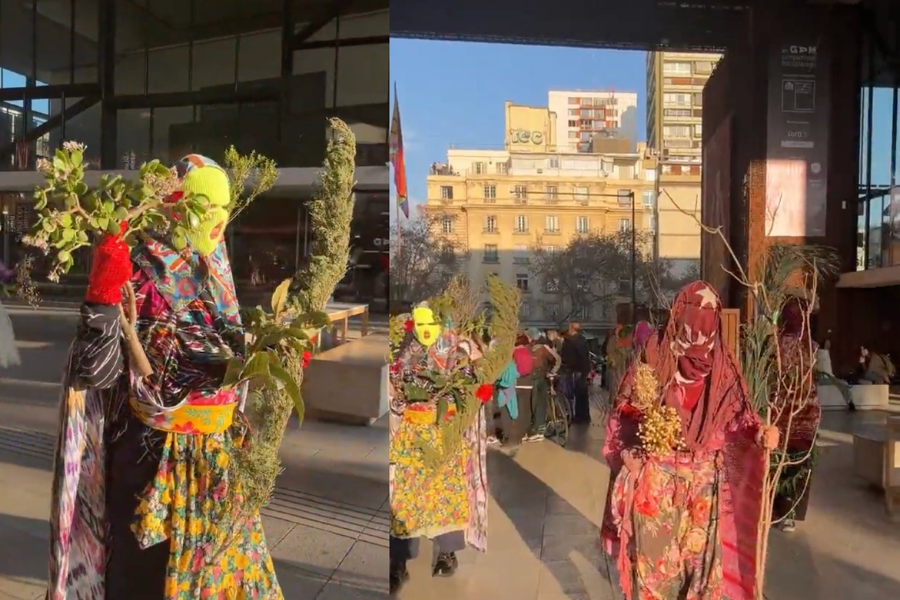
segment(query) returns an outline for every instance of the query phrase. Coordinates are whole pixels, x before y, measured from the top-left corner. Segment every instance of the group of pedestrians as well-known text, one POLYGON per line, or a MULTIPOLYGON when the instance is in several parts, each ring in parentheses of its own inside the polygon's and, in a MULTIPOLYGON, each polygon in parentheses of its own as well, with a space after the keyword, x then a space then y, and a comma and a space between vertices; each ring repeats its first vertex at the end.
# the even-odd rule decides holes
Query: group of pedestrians
POLYGON ((532 327, 517 337, 515 348, 504 372, 495 384, 494 401, 488 405, 488 445, 516 446, 521 442, 535 442, 544 440, 547 432, 551 392, 561 394, 569 401, 572 424, 587 424, 591 423, 588 380, 592 369, 590 348, 579 323, 573 321, 563 333, 556 330, 541 331, 532 327))

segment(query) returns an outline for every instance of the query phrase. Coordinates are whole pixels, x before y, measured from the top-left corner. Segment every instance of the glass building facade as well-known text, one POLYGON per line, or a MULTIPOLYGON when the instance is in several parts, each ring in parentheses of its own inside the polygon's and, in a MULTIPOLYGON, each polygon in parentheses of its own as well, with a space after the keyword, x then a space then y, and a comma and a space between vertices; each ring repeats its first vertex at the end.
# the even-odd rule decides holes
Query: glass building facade
MULTIPOLYGON (((274 159, 281 169, 321 167, 328 134, 327 117, 337 116, 347 122, 358 138, 357 167, 381 167, 384 181, 369 182, 356 191, 360 212, 379 215, 379 219, 354 221, 355 237, 362 266, 377 271, 381 261, 373 240, 387 237, 388 222, 389 36, 388 0, 95 0, 38 0, 0 3, 0 187, 5 218, 4 259, 15 260, 15 235, 27 228, 29 199, 4 187, 4 171, 33 170, 36 159, 52 153, 65 139, 86 143, 86 160, 93 169, 130 170, 153 158, 169 163, 192 151, 219 160, 231 144, 244 154, 254 150, 274 159)), ((308 185, 278 185, 231 224, 230 245, 238 286, 263 286, 301 266, 310 246, 305 205, 313 189, 308 185)), ((368 280, 355 288, 373 287, 368 280)), ((78 261, 83 272, 87 261, 78 261)))
POLYGON ((863 38, 861 73, 863 78, 860 97, 859 192, 857 231, 857 270, 896 266, 900 266, 900 72, 887 44, 879 36, 879 32, 870 29, 863 38))

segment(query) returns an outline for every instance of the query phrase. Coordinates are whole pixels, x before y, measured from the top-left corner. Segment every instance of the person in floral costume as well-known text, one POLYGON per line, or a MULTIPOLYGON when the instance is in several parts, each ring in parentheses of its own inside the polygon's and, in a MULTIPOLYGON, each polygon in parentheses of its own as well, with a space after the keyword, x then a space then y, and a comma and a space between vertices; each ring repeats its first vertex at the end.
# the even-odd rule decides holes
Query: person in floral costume
POLYGON ((632 363, 619 387, 614 427, 605 441, 604 454, 609 464, 618 466, 605 521, 613 524, 603 529, 604 545, 612 553, 625 600, 752 600, 756 583, 755 561, 764 469, 764 447, 774 448, 778 439, 777 428, 765 428, 750 403, 740 366, 725 343, 720 326, 721 303, 714 289, 705 282, 694 282, 681 290, 672 307, 667 326, 659 342, 649 341, 643 360, 632 363), (678 442, 661 452, 649 452, 638 426, 652 410, 671 411, 681 424, 678 442), (637 381, 641 368, 653 371, 656 387, 649 404, 637 381))
POLYGON ((487 521, 486 422, 480 404, 490 399, 493 390, 491 385, 482 386, 473 401, 479 403, 469 425, 452 428, 453 420, 465 419, 458 406, 468 392, 461 387, 475 381, 474 364, 481 358, 480 344, 461 336, 450 325, 444 326, 426 305, 419 305, 406 321, 406 334, 396 350, 390 369, 391 395, 390 502, 391 508, 390 563, 390 593, 397 593, 408 577, 407 562, 417 556, 419 539, 425 537, 433 541, 437 550, 432 572, 434 576, 452 576, 459 565, 455 554, 469 546, 481 551, 486 551, 487 521), (429 460, 422 447, 442 451, 446 456, 440 460, 429 460), (434 383, 440 379, 453 382, 450 389, 434 383), (455 442, 457 446, 449 450, 443 445, 455 442))
POLYGON ((792 464, 785 467, 781 473, 779 489, 773 503, 773 520, 780 521, 781 528, 786 531, 794 531, 797 521, 805 520, 809 501, 813 466, 811 452, 821 419, 821 409, 814 380, 813 365, 819 346, 811 339, 807 315, 808 307, 805 301, 793 296, 787 300, 782 310, 779 325, 779 343, 783 375, 774 387, 779 390, 778 399, 784 399, 786 406, 780 407, 780 417, 776 423, 783 437, 787 438, 787 452, 792 455, 792 462, 806 458, 801 464, 792 464))
POLYGON ((241 394, 222 385, 228 360, 245 352, 245 340, 224 240, 230 196, 228 175, 213 160, 192 154, 176 164, 181 189, 169 200, 177 202, 186 195, 207 197, 209 210, 181 244, 162 234, 146 234, 131 252, 119 236, 106 236, 96 249, 77 336, 72 346, 63 388, 58 446, 53 480, 48 600, 283 600, 258 514, 246 515, 239 509, 241 496, 229 467, 233 452, 245 434, 238 407, 241 394), (133 329, 149 363, 151 374, 142 373, 134 353, 128 355, 123 337, 123 293, 128 305, 134 299, 133 329))

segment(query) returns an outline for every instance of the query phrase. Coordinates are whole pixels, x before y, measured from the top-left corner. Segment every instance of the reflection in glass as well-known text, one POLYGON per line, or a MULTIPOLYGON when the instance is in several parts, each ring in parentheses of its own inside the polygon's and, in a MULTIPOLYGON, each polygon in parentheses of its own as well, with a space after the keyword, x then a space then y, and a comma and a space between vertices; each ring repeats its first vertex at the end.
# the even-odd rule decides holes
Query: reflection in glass
POLYGON ((187 45, 168 48, 153 49, 149 52, 148 71, 148 93, 186 92, 191 89, 189 82, 190 60, 190 52, 187 45))
POLYGON ((139 109, 123 110, 119 109, 117 113, 117 161, 116 166, 121 169, 134 169, 150 159, 151 137, 151 109, 139 109))
POLYGON ((281 30, 277 29, 240 36, 238 58, 238 80, 245 82, 280 78, 281 58, 281 30))
POLYGON ((196 91, 218 86, 227 86, 232 87, 235 81, 237 46, 236 38, 232 37, 208 42, 195 42, 193 47, 192 90, 196 91))
POLYGON ((297 269, 303 255, 304 225, 297 217, 303 210, 301 206, 305 199, 297 197, 268 196, 259 198, 240 214, 229 227, 229 240, 231 263, 236 283, 239 288, 271 286, 292 275, 297 269))
POLYGON ((159 159, 166 164, 171 164, 186 155, 194 151, 193 131, 194 111, 193 106, 162 108, 153 109, 151 158, 159 159))
POLYGON ((5 70, 9 70, 22 76, 22 84, 5 77, 0 85, 5 88, 24 86, 24 75, 33 75, 32 71, 34 46, 33 41, 33 34, 35 30, 32 21, 33 17, 31 7, 33 3, 4 1, 0 3, 0 67, 5 70))

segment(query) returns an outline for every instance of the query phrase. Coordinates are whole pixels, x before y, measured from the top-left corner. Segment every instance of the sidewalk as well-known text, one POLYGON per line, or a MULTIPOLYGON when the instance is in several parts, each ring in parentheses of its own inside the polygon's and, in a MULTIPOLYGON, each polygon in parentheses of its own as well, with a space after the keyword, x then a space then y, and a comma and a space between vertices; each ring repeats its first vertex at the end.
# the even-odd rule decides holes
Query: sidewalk
MULTIPOLYGON (((282 453, 285 467, 272 503, 263 512, 266 535, 286 599, 295 600, 371 600, 387 598, 388 542, 387 426, 382 421, 368 428, 307 422, 299 432, 293 424, 287 435, 282 453)), ((0 426, 0 543, 0 600, 33 600, 43 597, 47 552, 50 479, 49 467, 54 443, 49 432, 0 426)))
MULTIPOLYGON (((514 457, 497 451, 489 451, 488 466, 491 495, 488 552, 481 555, 469 549, 459 554, 460 572, 448 579, 430 577, 431 544, 423 544, 420 557, 410 564, 411 579, 400 594, 400 600, 460 600, 483 598, 493 600, 620 600, 610 583, 606 561, 598 547, 598 529, 603 511, 609 472, 600 455, 604 429, 596 425, 573 432, 565 450, 549 442, 525 444, 514 457)), ((884 420, 884 413, 826 413, 820 442, 824 449, 814 479, 810 514, 794 533, 772 532, 766 596, 771 600, 882 600, 900 597, 900 525, 890 522, 885 513, 883 498, 859 483, 852 473, 852 429, 884 420)))

